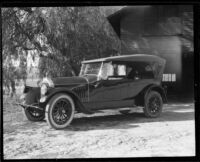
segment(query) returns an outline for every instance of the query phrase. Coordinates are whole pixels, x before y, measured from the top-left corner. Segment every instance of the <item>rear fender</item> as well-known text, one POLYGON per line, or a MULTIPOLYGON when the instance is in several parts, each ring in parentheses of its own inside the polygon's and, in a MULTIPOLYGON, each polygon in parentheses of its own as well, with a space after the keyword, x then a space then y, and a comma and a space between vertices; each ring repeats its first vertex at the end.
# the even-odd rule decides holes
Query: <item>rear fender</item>
POLYGON ((146 86, 136 97, 136 105, 143 106, 144 106, 144 102, 145 98, 148 94, 151 90, 152 92, 152 90, 157 92, 160 93, 160 94, 162 98, 164 103, 168 102, 167 101, 166 93, 164 89, 164 88, 161 87, 161 86, 153 84, 146 86))

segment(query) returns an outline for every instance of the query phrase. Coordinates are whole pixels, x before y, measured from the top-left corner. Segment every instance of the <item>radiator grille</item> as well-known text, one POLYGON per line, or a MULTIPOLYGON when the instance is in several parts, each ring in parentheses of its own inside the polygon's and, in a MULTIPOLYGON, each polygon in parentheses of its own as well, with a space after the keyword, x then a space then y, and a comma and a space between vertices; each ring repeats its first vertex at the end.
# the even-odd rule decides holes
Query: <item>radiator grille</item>
POLYGON ((88 102, 88 96, 89 98, 88 93, 88 87, 84 86, 82 87, 77 87, 73 88, 73 90, 72 91, 77 94, 77 95, 81 100, 83 102, 88 102))

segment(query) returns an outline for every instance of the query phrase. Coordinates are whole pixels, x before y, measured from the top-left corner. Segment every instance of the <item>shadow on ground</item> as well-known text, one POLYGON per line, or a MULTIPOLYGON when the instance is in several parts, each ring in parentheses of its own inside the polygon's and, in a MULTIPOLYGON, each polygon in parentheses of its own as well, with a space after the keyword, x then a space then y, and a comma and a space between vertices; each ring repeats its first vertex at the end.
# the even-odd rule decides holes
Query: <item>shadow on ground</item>
POLYGON ((194 120, 194 112, 182 112, 166 111, 168 112, 163 112, 163 114, 158 118, 146 118, 143 113, 133 113, 125 115, 121 114, 113 115, 101 116, 89 117, 85 117, 77 119, 75 118, 72 123, 71 126, 74 131, 84 130, 99 129, 126 129, 135 127, 139 127, 138 126, 137 124, 146 123, 156 122, 175 121, 181 121, 194 120), (135 125, 130 125, 130 124, 134 124, 135 125))
MULTIPOLYGON (((105 113, 101 116, 91 116, 76 118, 72 121, 71 125, 64 130, 69 131, 85 131, 92 130, 113 129, 124 129, 135 128, 139 127, 139 124, 143 123, 162 122, 177 121, 181 121, 194 120, 194 106, 190 104, 173 104, 169 105, 165 105, 164 108, 163 112, 161 116, 157 118, 146 118, 142 112, 135 112, 125 115, 121 114, 117 114, 109 115, 105 113)), ((35 122, 35 123, 28 121, 24 121, 21 123, 16 124, 18 125, 13 125, 12 129, 9 126, 9 129, 8 128, 4 126, 4 132, 10 133, 9 132, 9 130, 13 130, 10 132, 13 132, 22 130, 29 130, 36 131, 42 127, 44 127, 45 130, 49 130, 49 128, 46 122, 47 121, 35 122)))

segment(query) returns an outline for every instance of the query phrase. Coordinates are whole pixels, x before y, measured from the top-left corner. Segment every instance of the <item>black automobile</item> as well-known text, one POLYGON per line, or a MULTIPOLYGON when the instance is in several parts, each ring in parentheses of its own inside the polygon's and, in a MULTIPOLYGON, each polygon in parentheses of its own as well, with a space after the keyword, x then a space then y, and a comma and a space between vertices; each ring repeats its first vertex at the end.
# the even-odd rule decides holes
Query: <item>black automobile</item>
POLYGON ((73 119, 75 113, 81 113, 92 114, 103 109, 114 109, 131 107, 133 108, 137 106, 143 107, 145 116, 154 118, 160 115, 162 111, 163 103, 167 101, 165 91, 161 84, 162 80, 162 76, 166 61, 158 56, 142 54, 136 54, 132 55, 127 55, 102 58, 93 60, 83 61, 79 76, 69 77, 45 78, 37 84, 33 82, 29 83, 26 83, 23 96, 20 98, 24 100, 20 104, 24 109, 27 118, 31 121, 42 121, 45 117, 50 126, 56 129, 62 129, 67 127, 73 119))

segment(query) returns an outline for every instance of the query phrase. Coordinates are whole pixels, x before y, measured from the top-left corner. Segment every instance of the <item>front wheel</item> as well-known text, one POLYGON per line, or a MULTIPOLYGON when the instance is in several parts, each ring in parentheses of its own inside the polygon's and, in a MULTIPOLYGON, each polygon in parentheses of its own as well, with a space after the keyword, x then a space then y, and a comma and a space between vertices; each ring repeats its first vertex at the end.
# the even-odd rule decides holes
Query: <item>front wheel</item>
POLYGON ((24 113, 25 115, 29 121, 34 121, 34 122, 38 121, 42 121, 45 117, 45 115, 43 111, 39 110, 35 110, 34 108, 28 107, 26 109, 25 107, 24 113))
POLYGON ((73 100, 70 95, 64 94, 58 94, 51 98, 51 99, 47 105, 45 114, 46 118, 48 124, 55 129, 63 129, 67 127, 71 122, 74 116, 75 108, 73 100))
POLYGON ((162 114, 163 101, 161 96, 158 92, 154 91, 150 91, 145 98, 145 102, 144 105, 145 105, 143 110, 146 117, 149 117, 154 118, 160 116, 161 112, 162 114))
MULTIPOLYGON (((45 118, 45 114, 44 111, 38 110, 34 108, 30 107, 26 107, 23 112, 24 112, 25 115, 29 121, 35 121, 33 122, 41 121, 45 118)), ((28 92, 25 99, 25 103, 28 105, 36 106, 40 106, 38 104, 38 102, 40 96, 40 92, 39 88, 34 88, 28 92)))

